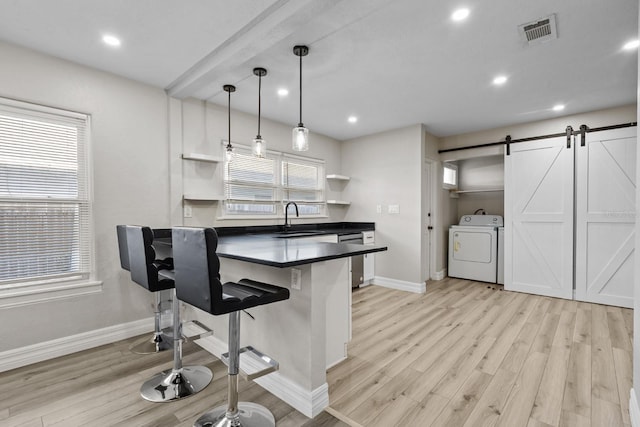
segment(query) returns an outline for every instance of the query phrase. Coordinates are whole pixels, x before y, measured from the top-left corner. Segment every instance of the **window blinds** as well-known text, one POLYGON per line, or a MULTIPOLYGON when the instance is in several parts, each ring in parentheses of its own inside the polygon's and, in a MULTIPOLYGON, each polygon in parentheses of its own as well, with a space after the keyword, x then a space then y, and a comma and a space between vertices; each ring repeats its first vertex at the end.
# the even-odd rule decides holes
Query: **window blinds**
POLYGON ((324 162, 270 151, 267 158, 259 158, 254 156, 249 148, 244 147, 234 144, 235 150, 233 161, 225 163, 225 192, 226 198, 225 211, 229 214, 244 214, 253 215, 268 214, 273 215, 278 213, 278 205, 282 202, 294 201, 298 204, 301 215, 318 215, 324 213, 324 162))
POLYGON ((88 117, 84 115, 0 99, 0 283, 38 281, 73 276, 88 277, 91 270, 91 225, 88 177, 88 117))

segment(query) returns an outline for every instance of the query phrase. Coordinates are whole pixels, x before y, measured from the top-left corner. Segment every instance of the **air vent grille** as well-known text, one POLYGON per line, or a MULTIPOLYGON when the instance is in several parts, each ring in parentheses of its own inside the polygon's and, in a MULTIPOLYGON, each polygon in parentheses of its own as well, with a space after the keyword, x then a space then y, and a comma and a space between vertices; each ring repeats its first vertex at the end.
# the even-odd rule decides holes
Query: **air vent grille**
POLYGON ((535 21, 523 24, 518 26, 518 29, 524 42, 529 45, 537 44, 543 42, 549 41, 557 38, 555 14, 553 14, 546 17, 540 18, 535 21))

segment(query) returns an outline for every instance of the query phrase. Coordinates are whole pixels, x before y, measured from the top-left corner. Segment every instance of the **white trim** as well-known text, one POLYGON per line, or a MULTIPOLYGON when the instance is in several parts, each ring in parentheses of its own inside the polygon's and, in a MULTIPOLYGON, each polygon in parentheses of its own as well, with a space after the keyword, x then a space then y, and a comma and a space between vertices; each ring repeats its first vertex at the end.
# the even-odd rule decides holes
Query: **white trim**
MULTIPOLYGON (((258 384, 279 398, 284 401, 309 418, 313 418, 322 412, 329 404, 328 386, 326 382, 314 390, 310 391, 280 374, 280 372, 275 372, 253 380, 258 384)), ((227 343, 214 336, 209 336, 194 342, 218 358, 220 358, 221 354, 227 352, 227 343)), ((184 331, 188 332, 198 333, 202 332, 194 326, 185 325, 184 331)))
POLYGON ((629 410, 631 425, 633 427, 640 427, 640 408, 638 405, 638 401, 633 387, 630 391, 629 410))
POLYGON ((435 272, 435 273, 431 279, 437 281, 442 280, 446 277, 447 273, 447 271, 446 269, 442 269, 442 270, 435 272))
POLYGON ((379 276, 374 276, 373 283, 377 285, 393 289, 412 292, 417 293, 426 293, 426 285, 424 282, 420 283, 416 283, 379 276))
POLYGON ((6 351, 0 353, 0 372, 6 371, 50 359, 122 340, 152 331, 154 322, 152 318, 148 318, 126 323, 120 324, 78 334, 6 351))

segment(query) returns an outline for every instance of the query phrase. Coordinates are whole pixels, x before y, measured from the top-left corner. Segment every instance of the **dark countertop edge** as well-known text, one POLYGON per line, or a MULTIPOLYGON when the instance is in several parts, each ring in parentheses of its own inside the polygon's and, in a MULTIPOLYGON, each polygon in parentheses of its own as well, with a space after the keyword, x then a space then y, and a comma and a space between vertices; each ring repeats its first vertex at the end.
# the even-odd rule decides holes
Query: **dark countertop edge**
POLYGON ((387 251, 389 249, 386 246, 382 247, 378 247, 356 251, 351 251, 347 253, 336 255, 337 254, 316 257, 311 259, 307 259, 285 262, 277 262, 261 259, 253 258, 230 254, 218 253, 218 257, 233 259, 241 261, 281 268, 291 267, 335 259, 344 258, 371 253, 387 251))
MULTIPOLYGON (((326 223, 294 224, 287 228, 287 232, 319 231, 318 232, 326 231, 332 234, 337 234, 353 232, 370 231, 375 231, 375 222, 329 222, 326 223)), ((267 225, 263 226, 244 226, 222 227, 214 227, 219 237, 227 236, 253 234, 264 234, 282 232, 285 228, 281 225, 267 225)))

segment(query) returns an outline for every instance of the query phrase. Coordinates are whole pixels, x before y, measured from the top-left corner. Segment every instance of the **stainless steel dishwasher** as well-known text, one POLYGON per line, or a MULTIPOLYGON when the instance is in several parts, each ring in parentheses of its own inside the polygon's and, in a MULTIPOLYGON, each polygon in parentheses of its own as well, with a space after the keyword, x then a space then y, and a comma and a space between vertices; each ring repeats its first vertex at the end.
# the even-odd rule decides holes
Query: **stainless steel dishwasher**
MULTIPOLYGON (((363 255, 351 256, 351 279, 352 289, 357 288, 363 283, 364 279, 364 258, 363 255)), ((338 235, 338 243, 342 243, 363 244, 362 232, 357 233, 352 233, 348 234, 338 235)))

